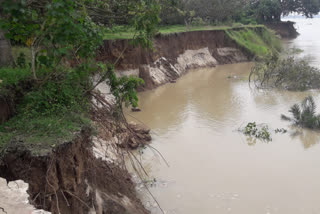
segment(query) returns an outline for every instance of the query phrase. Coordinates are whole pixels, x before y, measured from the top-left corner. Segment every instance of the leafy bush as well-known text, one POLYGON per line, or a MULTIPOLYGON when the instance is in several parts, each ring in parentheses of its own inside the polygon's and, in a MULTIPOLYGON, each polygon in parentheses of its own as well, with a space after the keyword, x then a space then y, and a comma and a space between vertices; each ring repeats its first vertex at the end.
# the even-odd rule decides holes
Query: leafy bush
POLYGON ((97 25, 88 17, 86 11, 81 11, 75 1, 67 0, 58 0, 46 2, 44 7, 37 7, 22 0, 15 1, 5 0, 1 4, 2 10, 2 15, 0 19, 0 27, 6 31, 6 36, 10 39, 21 43, 30 49, 31 56, 31 68, 34 79, 37 79, 38 72, 43 66, 53 68, 60 65, 66 58, 78 62, 81 57, 83 60, 93 58, 97 49, 102 42, 102 35, 97 25))
POLYGON ((206 22, 200 17, 196 17, 192 19, 192 21, 191 25, 196 26, 202 26, 206 24, 206 22))
POLYGON ((255 64, 255 65, 252 69, 250 76, 250 81, 254 81, 255 85, 259 88, 278 88, 290 90, 296 90, 301 91, 309 89, 316 89, 320 88, 320 71, 316 68, 309 65, 308 62, 302 59, 295 59, 294 57, 290 57, 283 59, 281 59, 275 56, 269 56, 263 61, 255 64))
POLYGON ((136 77, 126 77, 126 76, 118 78, 112 68, 107 73, 107 82, 109 86, 110 84, 110 90, 116 100, 116 107, 120 112, 122 115, 122 105, 136 107, 138 106, 138 99, 136 90, 140 84, 142 84, 145 82, 141 79, 136 77))
POLYGON ((242 132, 246 135, 254 137, 258 139, 260 139, 266 141, 270 141, 272 140, 271 135, 269 129, 267 125, 258 125, 254 122, 251 122, 247 124, 241 131, 242 132))
POLYGON ((59 112, 78 111, 85 110, 88 106, 89 99, 88 96, 85 96, 86 89, 90 87, 85 84, 88 84, 88 80, 81 80, 80 74, 75 71, 69 72, 63 72, 56 74, 52 75, 48 81, 44 83, 39 86, 36 85, 34 90, 28 92, 24 95, 22 103, 19 107, 22 110, 18 113, 24 114, 35 115, 48 115, 55 114, 59 112))
POLYGON ((281 115, 281 118, 285 120, 291 121, 295 124, 304 127, 312 129, 319 129, 320 127, 320 114, 316 115, 316 105, 312 96, 308 96, 301 102, 300 107, 297 103, 291 107, 289 111, 292 115, 292 117, 284 116, 286 115, 281 115))

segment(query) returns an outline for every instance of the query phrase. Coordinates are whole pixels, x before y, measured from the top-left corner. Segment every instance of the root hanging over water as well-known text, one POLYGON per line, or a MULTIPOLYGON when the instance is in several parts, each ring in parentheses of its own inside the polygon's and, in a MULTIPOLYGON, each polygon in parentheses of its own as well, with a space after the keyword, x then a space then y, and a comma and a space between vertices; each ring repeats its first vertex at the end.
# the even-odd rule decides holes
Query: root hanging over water
POLYGON ((167 166, 169 166, 168 162, 158 150, 148 144, 151 140, 150 130, 146 125, 139 121, 142 125, 133 123, 128 123, 122 109, 117 109, 113 105, 108 103, 101 94, 95 92, 93 96, 96 100, 95 108, 92 113, 92 117, 96 124, 98 129, 98 138, 104 140, 110 139, 111 136, 106 135, 107 131, 113 128, 117 129, 117 133, 118 138, 114 138, 114 143, 112 143, 108 146, 114 147, 112 148, 117 151, 117 155, 121 158, 121 165, 123 169, 126 169, 125 156, 129 159, 132 168, 141 181, 144 187, 149 194, 157 204, 162 213, 164 212, 159 203, 147 186, 144 181, 144 176, 149 177, 149 176, 142 163, 132 151, 134 149, 147 146, 153 151, 155 151, 163 159, 167 166))
POLYGON ((94 108, 91 113, 92 119, 95 123, 98 128, 98 132, 102 138, 111 137, 113 136, 103 136, 108 130, 112 129, 116 129, 118 135, 120 139, 118 141, 118 146, 124 148, 128 148, 135 149, 141 146, 147 145, 152 139, 150 133, 150 129, 142 125, 134 123, 128 123, 122 110, 117 108, 113 105, 106 101, 106 99, 100 94, 96 92, 93 92, 93 97, 96 99, 93 103, 94 108))

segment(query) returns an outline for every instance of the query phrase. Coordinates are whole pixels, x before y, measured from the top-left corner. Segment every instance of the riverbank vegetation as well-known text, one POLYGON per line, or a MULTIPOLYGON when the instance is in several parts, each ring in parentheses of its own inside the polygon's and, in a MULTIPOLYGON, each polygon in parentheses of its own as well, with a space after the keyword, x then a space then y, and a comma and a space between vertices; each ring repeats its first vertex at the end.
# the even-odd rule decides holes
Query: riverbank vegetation
MULTIPOLYGON (((301 0, 297 1, 261 0, 257 1, 251 0, 248 1, 242 0, 219 1, 215 0, 160 0, 153 4, 153 13, 156 7, 160 16, 159 22, 160 26, 156 31, 161 34, 175 33, 191 31, 208 30, 229 30, 235 27, 240 27, 244 25, 247 27, 265 23, 280 22, 280 18, 292 12, 301 14, 307 17, 311 17, 320 11, 320 3, 317 1, 311 1, 301 0)), ((104 39, 132 39, 137 35, 135 29, 130 20, 133 13, 128 12, 136 1, 121 0, 116 3, 106 0, 99 2, 99 9, 95 10, 91 10, 91 15, 94 20, 99 20, 103 22, 104 39), (103 19, 103 13, 110 14, 116 18, 113 19, 103 19)), ((143 21, 148 22, 148 20, 143 21)))
MULTIPOLYGON (((177 33, 189 32, 198 31, 216 31, 214 30, 224 31, 229 39, 233 41, 241 48, 253 58, 260 59, 266 56, 266 55, 277 54, 281 51, 281 44, 279 39, 272 30, 269 29, 262 25, 247 25, 237 24, 239 25, 227 26, 212 26, 208 25, 198 26, 185 26, 181 25, 167 26, 163 26, 159 27, 158 34, 165 35, 177 33)), ((122 28, 122 31, 112 32, 104 32, 103 38, 108 40, 125 39, 130 39, 134 38, 134 30, 130 31, 122 28)))
MULTIPOLYGON (((97 23, 93 22, 89 16, 85 5, 86 1, 69 1, 59 0, 36 3, 30 3, 22 0, 13 2, 8 0, 2 2, 1 19, 1 28, 5 30, 7 38, 24 47, 24 51, 16 56, 14 66, 0 68, 0 97, 2 102, 10 104, 10 108, 14 109, 13 116, 10 120, 0 125, 0 147, 3 152, 10 143, 20 144, 37 154, 47 152, 60 143, 71 141, 78 132, 85 126, 91 126, 90 114, 91 108, 92 93, 98 83, 107 82, 111 87, 111 92, 115 97, 117 102, 116 106, 122 106, 122 102, 136 107, 137 102, 136 89, 142 80, 135 78, 117 78, 114 73, 112 64, 96 63, 95 58, 97 50, 104 40, 97 23), (31 57, 27 58, 25 52, 31 53, 31 57), (98 77, 97 81, 93 80, 93 76, 98 77)), ((153 17, 146 12, 142 12, 138 15, 142 22, 136 21, 136 42, 146 47, 151 47, 152 27, 157 21, 157 13, 153 13, 155 23, 143 24, 145 19, 141 19, 145 14, 149 18, 153 17)))
POLYGON ((300 105, 296 104, 291 107, 289 111, 293 117, 289 117, 285 115, 281 115, 281 118, 284 120, 290 121, 299 126, 312 129, 319 129, 320 127, 320 115, 316 113, 316 105, 314 100, 312 96, 308 96, 302 101, 300 105))
POLYGON ((241 47, 250 53, 254 58, 259 59, 271 54, 277 55, 281 50, 281 46, 280 41, 275 35, 272 31, 264 27, 260 27, 262 28, 255 28, 253 29, 247 28, 232 30, 226 30, 227 35, 241 47))
POLYGON ((306 60, 289 57, 283 59, 276 56, 270 56, 261 61, 256 63, 251 72, 249 77, 249 81, 254 83, 257 88, 277 88, 295 91, 302 91, 310 89, 320 89, 320 72, 317 68, 310 66, 306 60))
POLYGON ((213 0, 173 0, 171 8, 163 7, 164 8, 161 13, 162 24, 166 25, 179 24, 184 24, 188 25, 194 23, 202 23, 213 24, 238 22, 244 24, 252 24, 268 22, 279 22, 282 15, 287 15, 292 12, 299 13, 307 17, 311 17, 320 11, 320 5, 319 1, 314 1, 300 0, 296 1, 284 0, 283 1, 277 0, 260 0, 256 1, 236 0, 223 1, 213 0))

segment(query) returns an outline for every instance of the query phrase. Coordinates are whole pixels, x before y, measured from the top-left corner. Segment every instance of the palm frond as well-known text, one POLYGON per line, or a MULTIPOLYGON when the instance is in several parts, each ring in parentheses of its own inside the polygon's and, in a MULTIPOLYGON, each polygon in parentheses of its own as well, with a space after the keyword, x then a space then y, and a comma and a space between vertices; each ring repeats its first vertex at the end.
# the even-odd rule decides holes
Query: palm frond
POLYGON ((281 118, 282 120, 291 121, 293 120, 289 117, 283 114, 282 113, 281 118))
POLYGON ((301 120, 301 110, 299 105, 297 104, 293 105, 290 109, 289 112, 292 113, 293 116, 295 121, 297 121, 297 122, 301 120))
POLYGON ((315 116, 316 106, 316 105, 312 96, 309 96, 305 98, 301 104, 302 109, 302 113, 305 115, 312 117, 315 116))
POLYGON ((283 120, 292 121, 296 124, 301 126, 304 127, 313 129, 318 128, 320 128, 320 114, 316 116, 316 104, 312 96, 308 96, 302 101, 300 107, 297 103, 290 108, 289 112, 293 114, 293 118, 288 117, 284 115, 280 115, 283 120))

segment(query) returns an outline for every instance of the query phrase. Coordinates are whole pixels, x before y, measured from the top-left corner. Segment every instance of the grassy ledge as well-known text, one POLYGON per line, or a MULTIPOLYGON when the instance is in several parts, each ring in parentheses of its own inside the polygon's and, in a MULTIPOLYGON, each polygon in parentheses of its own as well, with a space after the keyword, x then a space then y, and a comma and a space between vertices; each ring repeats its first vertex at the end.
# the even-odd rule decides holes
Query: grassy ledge
POLYGON ((230 39, 231 39, 235 42, 241 47, 248 51, 251 55, 257 59, 260 59, 268 55, 278 54, 281 49, 281 45, 280 41, 277 37, 274 32, 270 30, 265 27, 261 27, 257 28, 258 27, 254 28, 243 28, 235 30, 233 29, 226 30, 226 33, 230 39))
POLYGON ((0 68, 0 97, 1 101, 6 100, 6 102, 15 103, 15 115, 8 121, 0 125, 0 153, 6 150, 12 144, 19 144, 36 155, 44 155, 60 144, 72 141, 82 128, 90 125, 88 99, 83 96, 83 82, 77 85, 75 81, 81 77, 76 72, 64 73, 58 73, 51 76, 52 80, 45 82, 36 82, 31 78, 32 74, 29 68, 0 68))
MULTIPOLYGON (((189 32, 198 31, 202 31, 223 30, 229 30, 243 28, 250 28, 265 27, 262 25, 249 25, 223 26, 225 25, 217 26, 213 26, 209 25, 203 26, 188 26, 188 27, 184 25, 173 25, 169 26, 164 26, 159 28, 158 33, 165 35, 169 34, 178 33, 189 32)), ((133 39, 135 34, 133 28, 115 27, 115 31, 105 31, 102 37, 106 40, 128 39, 133 39)))
MULTIPOLYGON (((254 57, 258 59, 270 54, 278 53, 281 49, 280 41, 277 37, 273 31, 267 28, 263 25, 245 25, 223 26, 191 26, 187 27, 183 25, 175 25, 169 26, 161 27, 158 32, 159 34, 166 35, 177 33, 189 32, 200 31, 210 31, 221 30, 225 31, 228 37, 235 42, 241 47, 247 51, 254 57)), ((134 39, 134 29, 123 28, 115 28, 116 30, 112 32, 104 32, 104 40, 130 39, 134 39)))

